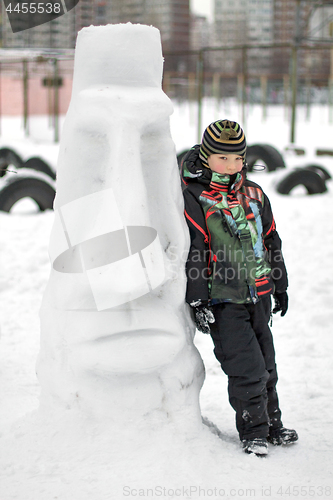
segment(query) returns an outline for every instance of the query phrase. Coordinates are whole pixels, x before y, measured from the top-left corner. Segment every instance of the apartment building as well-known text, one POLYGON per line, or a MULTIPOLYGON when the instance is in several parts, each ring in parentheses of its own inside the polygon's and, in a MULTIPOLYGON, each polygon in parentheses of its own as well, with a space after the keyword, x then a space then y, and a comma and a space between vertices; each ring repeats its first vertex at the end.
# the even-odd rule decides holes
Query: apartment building
MULTIPOLYGON (((78 31, 83 27, 94 23, 96 18, 95 12, 97 11, 98 5, 102 2, 91 0, 80 0, 76 7, 60 17, 55 18, 51 21, 36 27, 13 33, 11 27, 7 14, 4 9, 3 3, 1 1, 2 13, 1 11, 2 25, 2 48, 20 48, 43 49, 71 49, 75 47, 76 36, 78 31)), ((24 21, 22 17, 22 23, 24 28, 24 21)))
POLYGON ((211 33, 211 26, 206 17, 196 15, 192 15, 190 23, 190 50, 198 50, 204 47, 208 47, 210 45, 211 33))
MULTIPOLYGON (((215 19, 213 33, 213 45, 224 47, 249 44, 268 44, 273 42, 273 0, 235 0, 231 3, 224 0, 215 0, 215 19)), ((243 67, 241 50, 232 50, 221 53, 215 57, 214 66, 225 72, 241 72, 243 67)), ((269 51, 259 51, 255 48, 248 52, 248 69, 255 66, 257 70, 268 70, 271 56, 269 51)))
POLYGON ((128 22, 145 24, 155 26, 160 30, 163 49, 163 52, 167 55, 165 59, 165 70, 184 71, 187 69, 187 58, 183 55, 178 55, 170 56, 170 52, 187 52, 190 47, 190 9, 189 0, 108 0, 106 4, 108 22, 117 23, 123 23, 128 22))
POLYGON ((309 55, 306 60, 306 69, 309 74, 325 75, 329 74, 332 81, 333 78, 333 45, 332 47, 333 39, 333 4, 329 5, 324 5, 315 9, 312 16, 310 16, 307 37, 310 42, 322 43, 329 46, 328 50, 318 50, 309 55))
MULTIPOLYGON (((164 52, 183 51, 188 51, 190 46, 190 19, 189 0, 80 0, 76 7, 64 15, 37 27, 16 33, 12 32, 10 24, 2 2, 2 48, 11 48, 73 49, 78 31, 85 26, 94 25, 104 25, 108 23, 124 23, 128 22, 145 24, 155 26, 160 30, 163 48, 164 52)), ((170 59, 169 64, 176 71, 185 64, 184 58, 179 57, 170 59)))
MULTIPOLYGON (((293 0, 274 0, 274 35, 275 39, 283 42, 293 43, 297 35, 299 43, 315 43, 333 41, 333 21, 333 9, 332 5, 320 5, 322 2, 315 2, 305 1, 301 2, 299 12, 297 12, 297 3, 293 0)), ((330 70, 330 52, 328 44, 326 50, 321 49, 313 50, 299 50, 298 59, 298 75, 302 78, 310 80, 316 78, 320 84, 320 79, 326 80, 330 70)), ((273 64, 276 72, 287 72, 290 61, 290 56, 287 50, 283 50, 273 58, 273 64)))

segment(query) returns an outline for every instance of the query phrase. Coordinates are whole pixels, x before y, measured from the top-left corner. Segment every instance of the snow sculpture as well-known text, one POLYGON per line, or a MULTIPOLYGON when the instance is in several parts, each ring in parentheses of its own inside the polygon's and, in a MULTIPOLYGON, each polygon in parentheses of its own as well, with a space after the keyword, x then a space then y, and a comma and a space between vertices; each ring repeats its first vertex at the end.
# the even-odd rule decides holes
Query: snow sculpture
POLYGON ((200 425, 199 393, 204 377, 203 363, 193 343, 193 329, 184 301, 185 287, 184 258, 187 254, 189 239, 183 216, 183 206, 174 146, 170 135, 169 120, 173 107, 161 88, 163 64, 159 32, 155 27, 127 24, 85 28, 79 33, 75 56, 73 94, 62 135, 58 164, 54 223, 50 240, 51 273, 41 308, 41 346, 37 367, 41 388, 41 406, 56 405, 69 408, 78 407, 85 411, 119 421, 150 415, 163 415, 187 427, 200 425))

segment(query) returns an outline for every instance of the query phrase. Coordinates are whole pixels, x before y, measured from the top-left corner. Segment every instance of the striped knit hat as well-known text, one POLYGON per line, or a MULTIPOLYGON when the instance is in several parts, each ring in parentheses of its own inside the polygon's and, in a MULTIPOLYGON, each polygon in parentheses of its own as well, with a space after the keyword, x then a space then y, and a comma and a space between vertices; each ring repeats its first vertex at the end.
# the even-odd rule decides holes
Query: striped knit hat
POLYGON ((218 121, 211 123, 204 132, 200 149, 199 156, 204 165, 208 167, 208 163, 207 158, 212 154, 237 154, 243 157, 245 162, 246 150, 246 140, 244 132, 237 122, 226 120, 218 120, 218 121))

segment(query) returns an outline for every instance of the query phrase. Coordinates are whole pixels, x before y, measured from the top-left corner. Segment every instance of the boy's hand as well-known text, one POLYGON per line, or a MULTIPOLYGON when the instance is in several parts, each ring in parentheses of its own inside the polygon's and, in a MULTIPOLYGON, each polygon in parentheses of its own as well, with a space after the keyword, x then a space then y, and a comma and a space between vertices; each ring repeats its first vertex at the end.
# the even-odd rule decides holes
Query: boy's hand
POLYGON ((212 311, 208 305, 208 301, 202 301, 200 299, 190 303, 190 305, 194 310, 195 317, 195 321, 197 329, 203 333, 208 334, 210 333, 210 328, 209 323, 214 323, 215 319, 212 311))
POLYGON ((287 292, 276 292, 274 295, 275 302, 275 306, 273 310, 274 314, 280 311, 281 311, 281 317, 283 317, 286 313, 288 309, 288 297, 287 292))

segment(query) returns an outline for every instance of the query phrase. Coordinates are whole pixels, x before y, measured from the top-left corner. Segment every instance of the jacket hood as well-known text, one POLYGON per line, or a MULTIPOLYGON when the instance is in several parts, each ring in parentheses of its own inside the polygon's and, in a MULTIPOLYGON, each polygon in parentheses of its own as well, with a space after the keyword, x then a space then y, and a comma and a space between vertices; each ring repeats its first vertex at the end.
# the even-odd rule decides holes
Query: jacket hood
POLYGON ((184 157, 181 166, 181 176, 184 189, 189 182, 196 182, 200 181, 200 183, 209 185, 211 181, 212 175, 211 170, 203 165, 199 157, 200 145, 199 144, 192 147, 184 157))
POLYGON ((184 190, 189 183, 197 182, 206 185, 210 185, 214 189, 221 180, 223 184, 227 184, 230 179, 234 185, 233 187, 236 191, 240 189, 246 178, 246 168, 243 168, 243 170, 232 179, 233 176, 218 174, 213 175, 213 172, 203 164, 199 157, 200 148, 200 144, 199 144, 192 147, 184 157, 181 166, 181 170, 182 186, 184 190))

